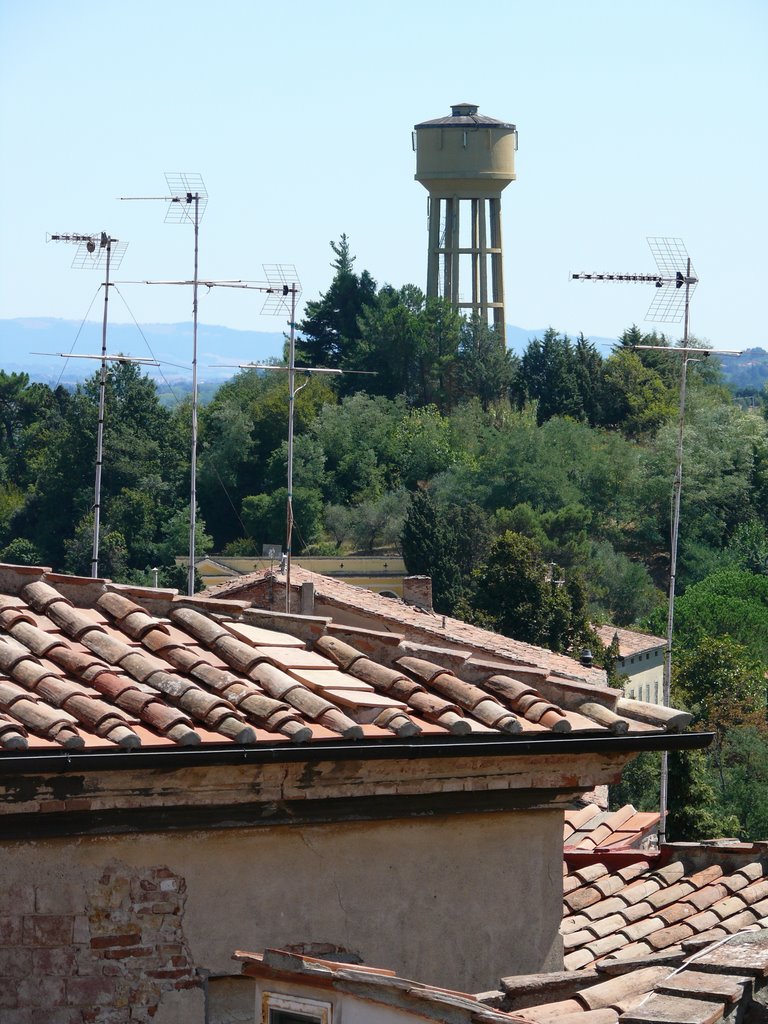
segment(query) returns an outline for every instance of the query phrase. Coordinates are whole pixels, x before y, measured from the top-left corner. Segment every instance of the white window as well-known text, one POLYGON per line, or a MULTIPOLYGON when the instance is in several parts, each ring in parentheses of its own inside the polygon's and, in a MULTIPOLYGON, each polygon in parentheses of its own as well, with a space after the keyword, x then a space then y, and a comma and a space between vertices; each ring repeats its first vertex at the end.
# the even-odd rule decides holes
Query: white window
POLYGON ((261 1024, 332 1024, 332 1003, 307 998, 268 992, 263 992, 262 997, 262 1007, 261 1024))

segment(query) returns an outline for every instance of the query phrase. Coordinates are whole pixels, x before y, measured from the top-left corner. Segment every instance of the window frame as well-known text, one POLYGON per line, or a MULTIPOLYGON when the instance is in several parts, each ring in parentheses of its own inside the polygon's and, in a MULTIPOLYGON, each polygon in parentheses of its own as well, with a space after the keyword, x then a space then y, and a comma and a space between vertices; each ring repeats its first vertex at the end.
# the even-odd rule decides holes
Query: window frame
POLYGON ((306 997, 271 991, 262 991, 262 1003, 261 1024, 271 1024, 271 1010, 284 1011, 306 1016, 311 1019, 311 1024, 333 1024, 333 1006, 330 1002, 318 1000, 306 997))

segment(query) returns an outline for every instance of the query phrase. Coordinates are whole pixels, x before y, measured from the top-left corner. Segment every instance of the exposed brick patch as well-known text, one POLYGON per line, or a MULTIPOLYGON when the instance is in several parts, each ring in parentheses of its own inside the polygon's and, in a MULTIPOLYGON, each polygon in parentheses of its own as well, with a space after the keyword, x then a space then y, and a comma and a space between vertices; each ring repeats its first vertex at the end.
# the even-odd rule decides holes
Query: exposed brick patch
POLYGON ((201 987, 182 929, 187 888, 184 878, 166 866, 138 869, 122 863, 109 863, 84 896, 74 887, 62 887, 60 878, 45 885, 19 887, 0 893, 0 1022, 6 1024, 150 1024, 164 996, 176 990, 201 987))
POLYGON ((149 1024, 156 1012, 163 994, 176 988, 200 986, 183 933, 183 917, 186 898, 185 879, 164 865, 137 870, 120 863, 113 863, 105 868, 97 884, 91 891, 88 912, 90 935, 87 957, 101 964, 101 975, 95 990, 104 992, 111 987, 112 996, 102 1004, 124 1013, 114 1020, 149 1024))

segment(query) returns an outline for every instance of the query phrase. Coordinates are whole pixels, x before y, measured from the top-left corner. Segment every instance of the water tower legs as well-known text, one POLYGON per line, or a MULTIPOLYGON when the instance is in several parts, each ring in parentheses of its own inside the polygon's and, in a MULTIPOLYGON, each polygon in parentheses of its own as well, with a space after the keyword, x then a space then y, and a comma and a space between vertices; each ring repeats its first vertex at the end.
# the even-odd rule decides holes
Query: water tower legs
POLYGON ((492 293, 493 323, 501 340, 505 344, 504 290, 503 277, 503 260, 501 218, 501 198, 489 199, 491 234, 491 245, 490 249, 492 273, 492 293))
POLYGON ((443 296, 459 309, 468 310, 491 323, 495 327, 501 341, 505 343, 504 294, 503 288, 500 198, 481 198, 464 199, 457 196, 447 197, 429 196, 429 235, 427 281, 427 297, 443 296), (468 226, 462 247, 462 205, 468 226))

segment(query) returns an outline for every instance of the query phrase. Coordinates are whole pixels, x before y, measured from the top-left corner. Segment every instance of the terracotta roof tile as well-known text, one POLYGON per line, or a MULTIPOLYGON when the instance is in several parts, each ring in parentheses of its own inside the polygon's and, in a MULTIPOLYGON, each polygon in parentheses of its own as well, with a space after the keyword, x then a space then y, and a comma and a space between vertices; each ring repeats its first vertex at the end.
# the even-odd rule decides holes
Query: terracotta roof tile
POLYGON ((237 637, 254 646, 288 647, 293 648, 302 648, 306 645, 299 639, 277 631, 260 627, 247 623, 232 621, 224 621, 223 625, 237 637))
MULTIPOLYGON (((0 751, 38 749, 134 747, 142 743, 162 746, 216 743, 254 744, 426 736, 499 735, 543 738, 555 732, 567 737, 573 723, 599 735, 611 732, 608 726, 577 711, 586 696, 607 710, 617 701, 616 693, 588 682, 600 676, 556 655, 530 648, 537 658, 521 657, 526 647, 496 636, 490 646, 475 643, 479 636, 463 623, 444 631, 403 637, 383 618, 380 630, 334 626, 325 619, 301 620, 246 608, 243 603, 174 596, 172 592, 118 586, 103 582, 19 569, 12 594, 0 594, 0 742, 0 751), (467 644, 456 640, 463 626, 467 644), (355 638, 359 651, 342 638, 355 638)), ((629 735, 662 729, 628 717, 629 735)), ((601 903, 613 886, 609 883, 596 893, 601 903)), ((602 831, 618 837, 615 820, 602 831)), ((15 570, 5 566, 8 580, 15 570)))
MULTIPOLYGON (((361 587, 353 586, 339 579, 321 576, 294 564, 291 569, 291 585, 297 592, 303 582, 313 582, 316 595, 332 606, 351 611, 364 610, 382 628, 383 623, 399 632, 409 629, 434 637, 435 642, 458 644, 492 655, 516 660, 527 666, 558 672, 570 677, 604 684, 603 670, 585 668, 573 659, 478 628, 453 618, 419 610, 401 601, 382 597, 361 587)), ((247 574, 206 590, 205 597, 215 598, 244 596, 255 597, 260 587, 273 591, 284 586, 284 578, 274 569, 247 574)))
MULTIPOLYGON (((620 961, 641 958, 656 951, 668 952, 688 944, 755 929, 768 908, 768 851, 760 849, 760 856, 755 858, 755 847, 719 847, 685 844, 666 846, 648 862, 642 861, 612 871, 610 863, 597 862, 585 868, 568 868, 564 882, 564 914, 562 931, 568 952, 566 962, 575 969, 593 961, 620 961), (605 941, 613 936, 620 938, 609 952, 605 941), (729 884, 735 878, 738 887, 734 893, 729 884), (602 889, 607 898, 596 898, 602 889)), ((566 865, 572 855, 566 847, 566 865)), ((607 850, 598 856, 611 857, 607 850)))

